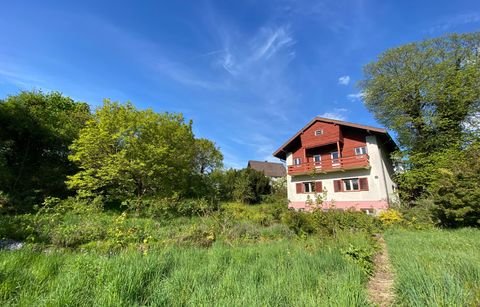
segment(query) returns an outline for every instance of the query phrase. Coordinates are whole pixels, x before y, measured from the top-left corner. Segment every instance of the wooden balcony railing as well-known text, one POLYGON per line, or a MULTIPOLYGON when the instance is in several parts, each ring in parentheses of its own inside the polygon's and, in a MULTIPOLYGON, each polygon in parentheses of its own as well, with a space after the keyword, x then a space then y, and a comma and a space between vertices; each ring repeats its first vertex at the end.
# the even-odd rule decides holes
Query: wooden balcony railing
POLYGON ((362 154, 364 155, 359 155, 344 157, 337 159, 333 159, 323 160, 319 162, 311 162, 303 163, 296 165, 288 165, 288 175, 299 175, 313 173, 325 173, 330 172, 343 171, 351 169, 355 169, 370 168, 369 159, 368 154, 362 154))

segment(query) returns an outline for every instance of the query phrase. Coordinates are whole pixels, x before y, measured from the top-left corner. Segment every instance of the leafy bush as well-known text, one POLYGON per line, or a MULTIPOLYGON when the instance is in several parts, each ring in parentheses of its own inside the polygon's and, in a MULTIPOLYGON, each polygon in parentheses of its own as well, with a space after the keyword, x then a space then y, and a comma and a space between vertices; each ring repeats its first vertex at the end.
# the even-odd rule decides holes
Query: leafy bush
POLYGON ((34 217, 32 240, 48 243, 63 247, 75 247, 88 242, 105 239, 108 225, 113 221, 110 216, 99 214, 102 212, 103 204, 102 199, 98 197, 92 200, 84 199, 77 197, 71 197, 64 200, 56 198, 46 198, 34 217))
POLYGON ((7 211, 7 207, 9 203, 10 200, 8 195, 4 192, 0 190, 0 214, 1 214, 7 211))
POLYGON ((297 234, 312 234, 318 230, 313 214, 309 213, 301 212, 291 210, 282 215, 282 222, 285 224, 297 234))
POLYGON ((22 215, 13 215, 15 216, 0 215, 0 239, 10 239, 24 241, 32 237, 34 233, 34 216, 31 214, 24 214, 22 215))
POLYGON ((279 203, 272 204, 252 205, 247 205, 236 203, 228 203, 221 206, 223 214, 227 216, 231 219, 237 221, 249 221, 265 226, 271 225, 272 223, 280 221, 282 213, 286 211, 286 205, 279 203))
POLYGON ((211 247, 216 240, 216 236, 215 231, 213 227, 205 224, 195 225, 190 226, 188 230, 184 233, 177 237, 176 244, 187 245, 202 247, 211 247))
POLYGON ((341 250, 342 254, 349 260, 359 265, 362 269, 367 275, 373 275, 374 269, 374 265, 373 258, 374 260, 375 249, 371 246, 355 246, 350 244, 348 248, 341 250))
POLYGON ((314 233, 321 233, 329 235, 336 235, 337 231, 346 230, 351 232, 364 231, 372 234, 381 230, 381 226, 378 220, 374 217, 358 211, 346 211, 330 210, 326 211, 316 210, 312 213, 304 212, 290 211, 283 215, 282 221, 298 234, 303 233, 309 234, 314 233))
POLYGON ((128 211, 137 215, 137 216, 154 217, 165 219, 169 219, 182 216, 201 216, 211 212, 217 209, 218 205, 216 201, 209 201, 203 198, 195 199, 180 199, 178 195, 173 195, 175 196, 164 198, 138 199, 127 200, 122 203, 123 206, 127 207, 128 211))
POLYGON ((379 217, 380 221, 386 226, 397 225, 395 224, 400 224, 405 221, 404 220, 401 213, 398 211, 394 209, 390 209, 380 212, 379 217))

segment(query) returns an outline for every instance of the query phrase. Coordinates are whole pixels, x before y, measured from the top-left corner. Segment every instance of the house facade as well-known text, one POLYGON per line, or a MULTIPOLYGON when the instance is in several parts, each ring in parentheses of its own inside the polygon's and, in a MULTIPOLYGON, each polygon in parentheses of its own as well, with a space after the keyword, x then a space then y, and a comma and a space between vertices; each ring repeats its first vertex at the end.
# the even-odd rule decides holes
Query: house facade
POLYGON ((309 199, 314 201, 316 194, 325 195, 325 200, 322 205, 322 209, 348 209, 361 210, 373 215, 388 208, 394 197, 395 185, 392 179, 394 170, 390 155, 397 148, 395 143, 385 129, 368 126, 326 118, 316 117, 277 150, 273 155, 287 163, 287 183, 289 207, 297 210, 308 211, 312 209, 309 199))

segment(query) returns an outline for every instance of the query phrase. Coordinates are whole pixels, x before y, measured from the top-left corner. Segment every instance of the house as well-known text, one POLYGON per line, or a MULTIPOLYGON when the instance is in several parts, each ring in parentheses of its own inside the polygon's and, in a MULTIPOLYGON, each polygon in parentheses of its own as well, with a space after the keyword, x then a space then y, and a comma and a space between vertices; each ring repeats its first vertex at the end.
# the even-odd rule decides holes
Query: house
POLYGON ((272 179, 276 179, 285 177, 286 173, 286 170, 284 164, 264 161, 257 161, 249 160, 248 163, 247 167, 264 173, 264 175, 271 178, 272 179))
POLYGON ((348 209, 361 210, 370 214, 375 214, 387 208, 391 202, 395 188, 392 178, 394 171, 390 155, 398 147, 385 129, 377 128, 328 118, 316 117, 278 149, 273 155, 287 163, 287 181, 289 208, 308 211, 312 209, 307 200, 314 199, 316 193, 326 193, 326 198, 322 205, 323 209, 333 208, 343 210, 348 209))

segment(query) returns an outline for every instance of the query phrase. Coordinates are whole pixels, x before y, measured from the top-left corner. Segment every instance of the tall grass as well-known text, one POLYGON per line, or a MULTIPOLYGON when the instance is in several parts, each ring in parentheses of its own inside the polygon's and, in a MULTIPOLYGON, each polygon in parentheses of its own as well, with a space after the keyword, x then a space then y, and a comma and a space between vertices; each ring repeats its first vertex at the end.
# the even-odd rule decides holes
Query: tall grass
POLYGON ((208 249, 184 247, 172 247, 165 249, 151 250, 145 255, 135 251, 127 251, 111 256, 93 253, 83 253, 68 251, 35 251, 28 248, 18 251, 0 251, 0 305, 45 306, 85 305, 122 306, 154 305, 159 306, 362 306, 367 305, 364 287, 366 276, 358 265, 344 258, 340 250, 351 243, 368 244, 366 237, 361 235, 349 235, 341 240, 322 241, 316 240, 298 241, 294 240, 230 247, 219 243, 208 249))
POLYGON ((396 272, 396 282, 397 304, 403 306, 480 306, 480 230, 469 229, 451 231, 443 230, 413 231, 398 230, 389 232, 385 235, 392 263, 396 272))

